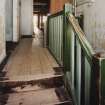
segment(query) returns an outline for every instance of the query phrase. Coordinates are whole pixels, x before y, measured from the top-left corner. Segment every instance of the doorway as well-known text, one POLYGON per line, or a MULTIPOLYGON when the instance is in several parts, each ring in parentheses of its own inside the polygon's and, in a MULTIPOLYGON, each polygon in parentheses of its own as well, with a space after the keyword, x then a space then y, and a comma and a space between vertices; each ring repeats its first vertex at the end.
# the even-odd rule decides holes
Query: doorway
POLYGON ((5 15, 6 13, 5 18, 5 34, 6 46, 6 50, 7 56, 10 55, 10 54, 13 49, 13 0, 6 0, 5 7, 5 15))
POLYGON ((33 18, 34 32, 34 37, 41 39, 43 41, 42 44, 42 45, 46 46, 46 38, 47 40, 46 36, 47 37, 46 33, 47 35, 46 31, 47 27, 46 23, 47 25, 47 18, 49 11, 50 4, 50 0, 33 0, 33 18))

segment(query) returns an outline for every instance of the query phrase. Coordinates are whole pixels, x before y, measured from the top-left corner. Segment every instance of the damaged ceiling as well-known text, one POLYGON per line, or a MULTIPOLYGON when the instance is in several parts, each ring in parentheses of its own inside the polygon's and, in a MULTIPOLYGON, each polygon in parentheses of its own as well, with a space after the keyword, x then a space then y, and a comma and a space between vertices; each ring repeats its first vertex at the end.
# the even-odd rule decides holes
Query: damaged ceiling
POLYGON ((37 14, 45 14, 49 13, 50 4, 50 0, 34 0, 33 6, 34 10, 34 13, 37 14))

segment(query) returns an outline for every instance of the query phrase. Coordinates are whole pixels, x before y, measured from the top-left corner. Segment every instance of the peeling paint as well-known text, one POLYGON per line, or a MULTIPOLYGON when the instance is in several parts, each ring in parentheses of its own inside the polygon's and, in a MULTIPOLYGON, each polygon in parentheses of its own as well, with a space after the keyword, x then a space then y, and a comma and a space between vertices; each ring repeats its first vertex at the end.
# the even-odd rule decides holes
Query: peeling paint
POLYGON ((13 7, 11 6, 13 6, 12 2, 14 1, 12 0, 6 0, 5 9, 5 31, 6 41, 12 41, 13 37, 13 7))
POLYGON ((13 0, 13 40, 14 42, 18 42, 19 40, 20 34, 19 30, 20 31, 19 29, 20 23, 20 8, 19 4, 20 0, 13 0))
POLYGON ((0 63, 1 63, 5 56, 5 0, 0 0, 1 3, 2 1, 2 4, 0 4, 0 63))
POLYGON ((105 14, 105 8, 104 3, 105 5, 105 0, 101 0, 101 3, 99 0, 95 0, 95 2, 89 6, 88 3, 77 7, 77 15, 83 14, 84 16, 84 30, 87 37, 89 41, 92 45, 94 49, 105 50, 105 18, 104 20, 105 14))
POLYGON ((22 36, 23 35, 32 35, 34 31, 33 26, 33 0, 21 0, 21 22, 20 27, 22 36))

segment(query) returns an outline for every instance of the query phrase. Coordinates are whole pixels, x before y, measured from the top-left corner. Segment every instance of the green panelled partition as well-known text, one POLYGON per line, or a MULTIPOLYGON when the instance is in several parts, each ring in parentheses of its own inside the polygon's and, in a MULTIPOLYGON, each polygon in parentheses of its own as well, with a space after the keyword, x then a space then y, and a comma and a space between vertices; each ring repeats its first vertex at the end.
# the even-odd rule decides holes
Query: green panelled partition
POLYGON ((51 52, 59 63, 60 64, 62 64, 62 59, 63 45, 63 40, 62 42, 63 38, 63 11, 60 12, 56 14, 54 14, 48 17, 48 21, 49 19, 48 24, 49 28, 48 26, 49 30, 48 32, 49 36, 48 35, 49 42, 48 40, 49 44, 48 46, 51 52))
POLYGON ((64 9, 64 10, 56 14, 49 16, 48 21, 48 42, 49 42, 48 46, 50 50, 55 57, 59 64, 63 64, 64 68, 64 75, 65 87, 68 91, 68 93, 72 94, 74 105, 105 105, 105 55, 100 53, 97 53, 95 52, 90 44, 87 39, 86 36, 80 27, 78 21, 73 15, 72 10, 72 6, 69 4, 65 4, 64 9))
POLYGON ((105 105, 105 58, 104 60, 105 56, 104 54, 104 58, 103 56, 100 61, 100 65, 101 69, 100 67, 101 72, 101 76, 100 79, 101 77, 100 84, 101 86, 100 87, 101 91, 100 89, 101 93, 101 98, 100 96, 101 100, 101 105, 105 105))

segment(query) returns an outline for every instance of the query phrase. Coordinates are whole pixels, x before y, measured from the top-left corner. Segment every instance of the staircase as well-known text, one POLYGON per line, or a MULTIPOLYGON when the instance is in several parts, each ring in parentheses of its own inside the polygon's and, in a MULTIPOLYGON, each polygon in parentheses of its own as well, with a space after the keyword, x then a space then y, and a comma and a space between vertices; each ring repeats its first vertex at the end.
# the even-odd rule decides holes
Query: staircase
POLYGON ((33 78, 35 79, 26 80, 22 80, 22 79, 15 81, 17 80, 6 80, 4 77, 4 81, 2 78, 3 81, 0 81, 0 105, 73 105, 71 97, 68 94, 65 88, 64 87, 63 78, 63 74, 60 70, 59 72, 52 76, 50 75, 51 76, 46 75, 33 78))

